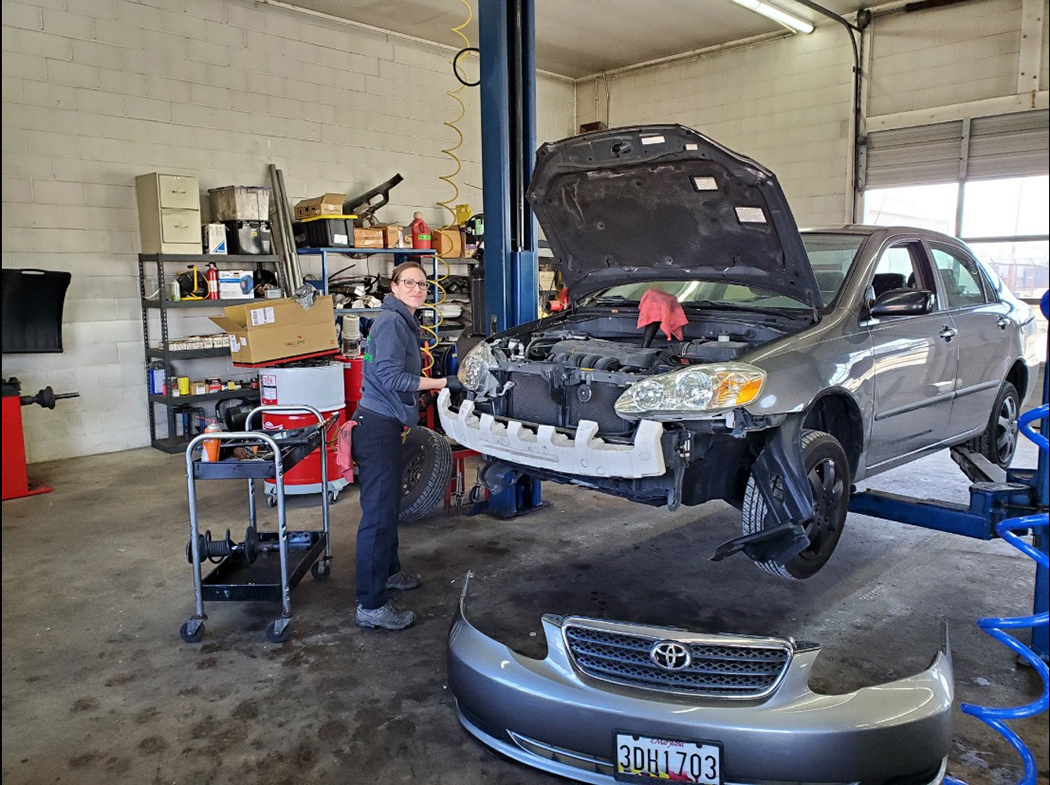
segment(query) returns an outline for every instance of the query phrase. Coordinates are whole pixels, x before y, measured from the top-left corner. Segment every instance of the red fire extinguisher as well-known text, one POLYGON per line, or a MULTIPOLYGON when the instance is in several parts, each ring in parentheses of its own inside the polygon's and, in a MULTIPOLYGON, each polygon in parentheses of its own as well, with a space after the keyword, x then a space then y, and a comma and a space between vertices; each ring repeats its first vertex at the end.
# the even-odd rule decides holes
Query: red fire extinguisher
POLYGON ((219 299, 219 275, 217 267, 214 263, 209 263, 206 275, 208 284, 208 299, 215 300, 219 299))
POLYGON ((414 213, 414 219, 410 226, 412 241, 412 245, 414 249, 431 249, 431 231, 424 221, 421 211, 414 213))

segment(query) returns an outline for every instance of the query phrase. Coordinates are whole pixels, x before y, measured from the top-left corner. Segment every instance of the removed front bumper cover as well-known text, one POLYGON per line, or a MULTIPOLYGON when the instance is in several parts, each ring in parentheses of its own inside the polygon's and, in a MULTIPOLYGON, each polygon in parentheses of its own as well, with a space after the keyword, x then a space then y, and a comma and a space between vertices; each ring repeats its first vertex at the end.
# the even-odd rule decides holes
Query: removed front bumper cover
POLYGON ((641 420, 632 445, 609 443, 598 437, 598 423, 587 420, 580 420, 573 439, 549 425, 528 426, 512 419, 504 424, 488 413, 475 413, 473 401, 466 400, 461 403, 458 412, 453 410, 449 391, 443 388, 438 395, 438 410, 443 430, 461 445, 486 455, 522 465, 555 470, 566 474, 593 477, 630 478, 661 476, 666 470, 662 445, 663 425, 651 420, 641 420))
MULTIPOLYGON (((587 676, 575 666, 562 631, 566 624, 597 621, 544 615, 542 622, 549 652, 541 661, 517 653, 473 628, 464 615, 466 584, 448 638, 448 678, 462 725, 480 741, 512 759, 555 774, 590 783, 614 783, 613 734, 618 729, 657 738, 712 740, 723 744, 724 785, 753 782, 828 783, 881 783, 896 778, 911 783, 941 783, 951 739, 952 671, 947 636, 928 670, 911 677, 841 695, 820 695, 808 689, 808 676, 820 647, 796 647, 789 641, 791 656, 784 673, 768 697, 732 700, 684 695, 617 684, 587 676)), ((654 636, 681 638, 690 634, 666 628, 622 624, 622 629, 647 630, 654 636)), ((696 635, 704 640, 740 641, 739 636, 696 635)))

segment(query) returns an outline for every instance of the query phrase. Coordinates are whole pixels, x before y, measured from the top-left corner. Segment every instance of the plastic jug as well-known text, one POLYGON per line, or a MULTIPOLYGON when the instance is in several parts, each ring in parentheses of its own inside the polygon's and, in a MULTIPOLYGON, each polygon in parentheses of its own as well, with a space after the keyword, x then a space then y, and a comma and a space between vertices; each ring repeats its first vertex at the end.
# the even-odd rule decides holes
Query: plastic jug
POLYGON ((421 212, 415 212, 413 221, 410 226, 410 230, 412 239, 412 247, 415 249, 431 249, 431 233, 428 225, 424 222, 423 217, 421 212))

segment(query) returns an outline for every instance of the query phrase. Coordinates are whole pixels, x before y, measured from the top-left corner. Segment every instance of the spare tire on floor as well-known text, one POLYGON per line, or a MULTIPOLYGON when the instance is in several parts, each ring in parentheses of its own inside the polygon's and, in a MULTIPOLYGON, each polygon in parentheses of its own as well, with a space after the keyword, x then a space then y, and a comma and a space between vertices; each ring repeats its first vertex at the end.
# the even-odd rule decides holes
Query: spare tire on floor
POLYGON ((451 446, 443 435, 424 427, 412 427, 405 438, 402 449, 403 464, 399 521, 410 522, 425 517, 442 503, 445 491, 452 477, 453 459, 451 446))

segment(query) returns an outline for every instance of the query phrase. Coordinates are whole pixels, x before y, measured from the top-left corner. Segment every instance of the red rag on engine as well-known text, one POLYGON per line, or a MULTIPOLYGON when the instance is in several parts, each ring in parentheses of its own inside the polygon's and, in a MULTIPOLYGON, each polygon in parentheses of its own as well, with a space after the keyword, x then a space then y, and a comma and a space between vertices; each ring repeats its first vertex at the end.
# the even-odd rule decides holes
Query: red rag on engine
POLYGON ((348 420, 341 427, 337 435, 336 461, 342 477, 350 483, 354 483, 354 464, 352 456, 352 428, 357 425, 356 421, 348 420))
POLYGON ((673 337, 679 340, 683 338, 682 327, 689 322, 680 303, 674 295, 660 289, 652 288, 643 293, 639 306, 639 316, 636 327, 641 328, 655 322, 660 322, 660 328, 669 339, 673 337))

